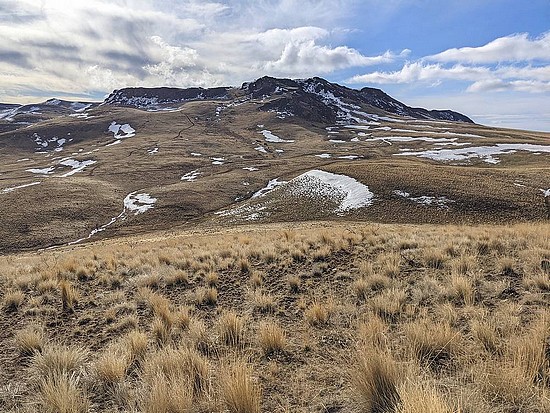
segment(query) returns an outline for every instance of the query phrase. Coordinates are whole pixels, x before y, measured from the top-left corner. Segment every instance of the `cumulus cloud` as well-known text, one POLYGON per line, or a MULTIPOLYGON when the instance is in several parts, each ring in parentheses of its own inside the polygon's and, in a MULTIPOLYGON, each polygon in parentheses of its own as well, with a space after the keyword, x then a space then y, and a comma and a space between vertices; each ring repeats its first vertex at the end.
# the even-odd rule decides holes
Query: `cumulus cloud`
POLYGON ((548 61, 550 58, 550 31, 537 38, 531 40, 527 33, 516 34, 504 37, 498 38, 480 47, 472 47, 454 48, 446 50, 438 54, 426 57, 427 60, 432 60, 442 62, 456 62, 480 64, 487 63, 532 61, 537 59, 548 61))
POLYGON ((155 1, 135 0, 103 0, 39 2, 32 0, 0 0, 0 37, 4 40, 0 48, 0 88, 5 100, 39 90, 53 94, 70 93, 91 94, 106 93, 115 88, 130 86, 204 86, 239 83, 264 75, 298 77, 330 73, 336 70, 387 63, 403 57, 389 52, 376 56, 368 56, 351 47, 331 44, 341 33, 336 24, 349 12, 353 0, 260 0, 256 2, 180 0, 155 1), (308 21, 316 21, 318 26, 307 25, 308 21))
POLYGON ((531 93, 545 93, 550 91, 550 32, 531 40, 527 34, 512 35, 507 37, 499 38, 480 47, 453 48, 432 56, 428 56, 413 62, 406 62, 399 70, 391 71, 376 71, 354 76, 348 80, 349 83, 360 84, 370 83, 379 84, 409 84, 416 83, 433 86, 439 86, 449 82, 467 82, 465 90, 472 93, 483 92, 496 92, 515 91, 531 93))

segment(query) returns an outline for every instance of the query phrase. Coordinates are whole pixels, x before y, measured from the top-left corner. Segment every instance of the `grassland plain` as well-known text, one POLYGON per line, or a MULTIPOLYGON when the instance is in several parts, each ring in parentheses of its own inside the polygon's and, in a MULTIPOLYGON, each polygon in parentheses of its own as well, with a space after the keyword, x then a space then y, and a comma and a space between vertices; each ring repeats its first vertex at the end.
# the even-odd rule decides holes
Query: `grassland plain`
POLYGON ((0 256, 0 410, 4 412, 132 412, 163 413, 188 412, 285 412, 460 413, 549 412, 550 408, 550 224, 541 223, 469 226, 313 222, 258 225, 207 231, 188 231, 115 239, 39 252, 0 256))

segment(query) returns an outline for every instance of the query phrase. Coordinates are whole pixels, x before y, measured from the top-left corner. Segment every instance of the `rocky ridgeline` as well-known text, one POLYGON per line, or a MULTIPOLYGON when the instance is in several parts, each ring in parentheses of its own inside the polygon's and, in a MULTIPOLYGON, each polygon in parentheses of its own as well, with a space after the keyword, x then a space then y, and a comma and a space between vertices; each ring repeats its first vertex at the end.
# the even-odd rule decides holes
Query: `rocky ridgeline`
POLYGON ((317 77, 302 80, 280 79, 265 76, 255 81, 245 83, 239 88, 222 87, 212 88, 128 88, 116 90, 104 101, 103 105, 127 106, 148 110, 156 110, 196 100, 226 100, 246 98, 264 100, 262 110, 273 111, 283 114, 298 116, 311 121, 333 123, 338 120, 355 121, 373 115, 372 119, 387 115, 405 116, 417 119, 455 121, 473 123, 467 116, 448 110, 431 110, 410 107, 394 99, 379 89, 367 88, 356 90, 333 83, 317 77))

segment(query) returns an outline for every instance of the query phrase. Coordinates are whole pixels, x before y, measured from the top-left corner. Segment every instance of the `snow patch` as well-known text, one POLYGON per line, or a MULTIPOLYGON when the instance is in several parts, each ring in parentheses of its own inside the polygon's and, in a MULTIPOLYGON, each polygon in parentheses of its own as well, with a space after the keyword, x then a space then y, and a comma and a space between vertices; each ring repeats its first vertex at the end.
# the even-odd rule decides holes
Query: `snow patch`
POLYGON ((59 164, 60 165, 67 166, 72 168, 72 170, 60 176, 63 177, 67 177, 75 174, 82 171, 83 170, 88 166, 92 165, 96 163, 96 161, 92 160, 78 161, 70 158, 62 160, 59 164))
POLYGON ((338 159, 343 159, 352 160, 361 158, 361 156, 355 155, 347 155, 343 156, 339 156, 338 159))
POLYGON ((183 181, 191 182, 195 182, 196 180, 202 173, 197 170, 192 170, 194 171, 191 171, 182 176, 181 179, 183 181))
POLYGON ((40 184, 42 182, 40 181, 36 181, 38 182, 34 182, 27 184, 25 184, 13 187, 5 188, 0 191, 0 193, 7 193, 12 192, 18 189, 24 188, 40 184))
POLYGON ((260 169, 253 167, 244 167, 241 169, 246 170, 251 172, 255 171, 257 171, 260 169))
POLYGON ((53 173, 53 172, 55 169, 54 165, 46 168, 34 168, 28 169, 25 171, 30 172, 36 174, 43 174, 47 175, 53 173))
POLYGON ((518 151, 550 153, 550 146, 530 144, 497 144, 493 146, 466 147, 453 149, 442 149, 412 152, 397 153, 396 156, 417 156, 422 158, 426 158, 439 161, 465 161, 474 158, 482 159, 485 163, 496 164, 501 161, 495 156, 500 155, 513 153, 518 151))
POLYGON ((447 204, 456 202, 444 196, 438 197, 426 196, 412 197, 408 192, 400 190, 396 190, 392 192, 398 196, 402 197, 417 203, 420 204, 429 206, 434 205, 440 208, 448 208, 447 204))
POLYGON ((133 128, 128 124, 119 124, 115 121, 113 121, 108 128, 108 131, 112 132, 114 136, 115 139, 119 139, 128 138, 135 136, 135 129, 133 128))
POLYGON ((297 177, 290 181, 289 186, 293 195, 302 196, 314 195, 324 198, 331 198, 339 201, 339 206, 335 212, 342 213, 371 205, 373 201, 374 195, 367 186, 348 176, 326 172, 321 170, 311 170, 297 177))
POLYGON ((143 213, 153 208, 155 203, 156 203, 157 199, 152 197, 146 193, 137 193, 134 191, 126 196, 124 200, 124 208, 129 211, 133 212, 135 216, 136 215, 143 213))
POLYGON ((286 181, 279 181, 280 178, 276 178, 271 180, 270 180, 267 185, 263 188, 259 190, 252 195, 252 198, 256 198, 265 196, 267 194, 277 187, 287 183, 286 181))
POLYGON ((264 137, 266 142, 275 143, 291 143, 295 141, 293 140, 285 140, 275 135, 270 131, 265 129, 260 132, 264 137))

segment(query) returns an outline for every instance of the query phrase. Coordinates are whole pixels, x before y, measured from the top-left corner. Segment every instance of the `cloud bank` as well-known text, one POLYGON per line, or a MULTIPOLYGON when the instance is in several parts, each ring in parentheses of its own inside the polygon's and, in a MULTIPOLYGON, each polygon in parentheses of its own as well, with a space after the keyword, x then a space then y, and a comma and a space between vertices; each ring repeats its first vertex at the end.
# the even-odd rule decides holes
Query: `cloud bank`
POLYGON ((543 93, 550 92, 550 31, 537 38, 532 39, 526 34, 517 34, 496 39, 480 47, 453 48, 434 55, 428 56, 412 62, 406 62, 399 71, 376 71, 351 77, 348 82, 359 84, 367 83, 386 84, 426 83, 433 85, 438 85, 447 81, 459 81, 468 83, 466 90, 470 92, 499 91, 515 91, 531 93, 543 93))
POLYGON ((368 56, 353 48, 332 43, 338 40, 338 22, 346 17, 354 1, 275 0, 210 2, 193 0, 179 1, 101 0, 68 1, 0 0, 0 36, 3 40, 0 46, 0 96, 20 99, 36 94, 51 95, 92 95, 127 86, 208 86, 236 84, 264 75, 298 77, 327 74, 339 70, 393 62, 399 56, 389 52, 380 55, 368 56), (317 26, 307 25, 314 20, 317 26))

